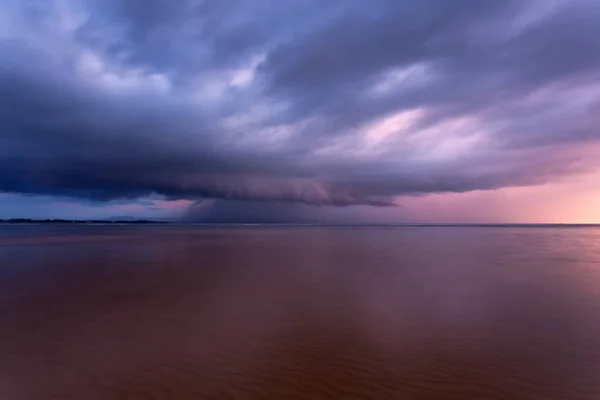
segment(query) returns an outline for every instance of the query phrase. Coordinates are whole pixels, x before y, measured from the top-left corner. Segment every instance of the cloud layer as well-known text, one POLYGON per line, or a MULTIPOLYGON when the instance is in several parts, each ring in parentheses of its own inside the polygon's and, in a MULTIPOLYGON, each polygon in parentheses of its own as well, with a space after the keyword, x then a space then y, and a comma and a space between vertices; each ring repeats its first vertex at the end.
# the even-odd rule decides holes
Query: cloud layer
POLYGON ((393 205, 397 196, 433 193, 460 192, 542 184, 598 168, 600 89, 600 6, 596 0, 389 0, 324 2, 313 0, 268 1, 214 0, 26 0, 19 2, 0 0, 0 192, 62 196, 101 201, 161 195, 169 199, 215 198, 334 205, 393 205))

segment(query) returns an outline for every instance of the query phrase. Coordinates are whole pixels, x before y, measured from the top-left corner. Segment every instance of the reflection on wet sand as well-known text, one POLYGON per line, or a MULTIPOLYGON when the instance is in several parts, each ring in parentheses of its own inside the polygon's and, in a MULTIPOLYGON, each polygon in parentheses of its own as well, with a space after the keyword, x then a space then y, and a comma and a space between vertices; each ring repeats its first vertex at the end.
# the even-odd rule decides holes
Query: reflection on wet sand
POLYGON ((289 228, 205 229, 178 227, 146 227, 133 230, 113 229, 79 232, 0 236, 0 398, 9 400, 76 399, 339 399, 600 399, 600 277, 594 267, 600 263, 599 230, 404 228, 289 228))

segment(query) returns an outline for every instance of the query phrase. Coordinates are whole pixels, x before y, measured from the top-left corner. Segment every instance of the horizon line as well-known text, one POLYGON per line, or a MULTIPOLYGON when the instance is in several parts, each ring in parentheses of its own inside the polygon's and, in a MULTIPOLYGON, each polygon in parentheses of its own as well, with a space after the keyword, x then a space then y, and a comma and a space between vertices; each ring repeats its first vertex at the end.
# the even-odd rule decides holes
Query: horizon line
POLYGON ((333 226, 353 226, 358 227, 362 226, 401 227, 485 227, 557 227, 561 226, 566 227, 600 227, 600 222, 586 223, 580 223, 532 222, 395 222, 389 223, 367 222, 363 223, 343 222, 231 222, 200 222, 171 220, 149 219, 142 218, 136 219, 111 220, 101 219, 76 219, 54 218, 35 219, 33 218, 0 218, 0 224, 8 225, 25 224, 55 224, 59 223, 66 224, 74 223, 79 224, 90 224, 121 225, 145 223, 145 224, 215 226, 333 226))

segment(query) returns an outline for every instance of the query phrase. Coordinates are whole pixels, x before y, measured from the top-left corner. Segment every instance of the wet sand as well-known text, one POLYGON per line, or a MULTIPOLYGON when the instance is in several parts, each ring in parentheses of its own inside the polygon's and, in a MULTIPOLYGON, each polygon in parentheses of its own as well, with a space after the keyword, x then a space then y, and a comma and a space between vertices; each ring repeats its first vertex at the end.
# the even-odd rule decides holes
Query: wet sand
POLYGON ((0 237, 0 400, 87 399, 312 399, 600 399, 600 229, 520 228, 270 228, 212 229, 146 226, 142 227, 1 228, 0 237))

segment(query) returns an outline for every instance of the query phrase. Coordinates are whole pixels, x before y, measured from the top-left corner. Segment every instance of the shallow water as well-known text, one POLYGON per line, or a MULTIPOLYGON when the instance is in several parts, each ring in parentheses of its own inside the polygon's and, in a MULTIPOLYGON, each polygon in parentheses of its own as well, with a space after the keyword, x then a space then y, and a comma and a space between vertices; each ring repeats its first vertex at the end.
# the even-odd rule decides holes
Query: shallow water
POLYGON ((530 399, 600 399, 600 228, 432 227, 276 227, 209 228, 178 226, 42 226, 0 226, 0 398, 6 400, 87 399, 530 399))

